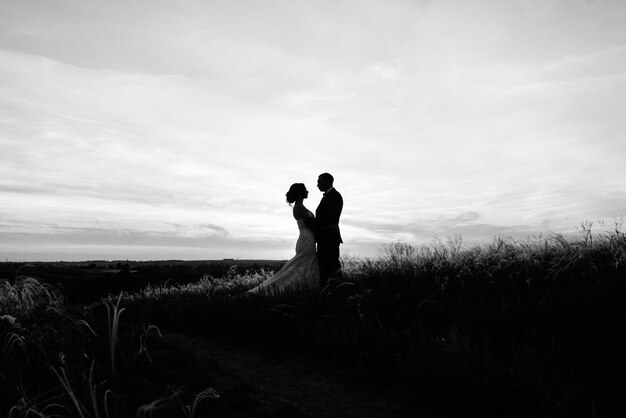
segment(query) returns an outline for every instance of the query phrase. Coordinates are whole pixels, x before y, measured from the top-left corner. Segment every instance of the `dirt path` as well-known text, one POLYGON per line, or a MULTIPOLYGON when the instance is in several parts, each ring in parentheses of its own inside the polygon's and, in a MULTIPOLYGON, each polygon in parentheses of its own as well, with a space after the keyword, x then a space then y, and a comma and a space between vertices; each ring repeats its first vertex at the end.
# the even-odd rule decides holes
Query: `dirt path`
POLYGON ((206 416, 217 417, 287 417, 291 418, 318 417, 339 417, 444 418, 444 414, 421 407, 413 402, 409 396, 393 389, 380 390, 376 391, 352 384, 339 372, 312 359, 301 356, 275 358, 246 347, 237 346, 227 340, 190 337, 182 334, 168 333, 164 335, 167 341, 181 351, 194 358, 196 370, 210 377, 213 386, 222 395, 206 408, 206 416))

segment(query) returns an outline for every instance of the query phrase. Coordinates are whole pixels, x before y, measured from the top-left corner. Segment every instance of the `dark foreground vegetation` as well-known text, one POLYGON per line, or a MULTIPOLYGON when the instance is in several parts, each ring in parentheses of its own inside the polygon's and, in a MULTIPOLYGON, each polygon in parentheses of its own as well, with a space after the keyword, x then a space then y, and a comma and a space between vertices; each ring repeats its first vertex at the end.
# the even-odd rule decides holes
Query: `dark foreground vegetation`
POLYGON ((210 338, 222 338, 283 358, 304 353, 324 364, 331 364, 360 386, 393 388, 411 393, 417 404, 435 406, 454 416, 564 417, 614 417, 626 415, 626 238, 619 223, 593 235, 590 224, 583 225, 581 237, 569 238, 560 235, 524 241, 498 238, 488 245, 464 248, 458 238, 417 248, 401 243, 385 246, 378 260, 344 260, 344 279, 318 292, 296 289, 276 295, 246 297, 241 294, 270 275, 263 269, 243 271, 233 268, 221 276, 190 277, 186 282, 153 284, 86 303, 67 303, 59 291, 26 276, 6 277, 0 289, 0 416, 162 417, 237 416, 269 416, 254 413, 257 404, 219 386, 181 355, 165 356, 168 331, 210 338))
POLYGON ((169 260, 163 261, 106 261, 98 260, 82 262, 10 262, 0 263, 0 279, 12 280, 18 277, 36 277, 40 283, 51 285, 60 291, 67 304, 94 302, 110 294, 116 294, 120 292, 134 292, 149 286, 171 286, 182 285, 198 281, 199 278, 206 276, 221 277, 227 274, 234 264, 245 274, 245 271, 278 270, 286 261, 268 260, 240 260, 226 259, 224 260, 192 261, 169 260))

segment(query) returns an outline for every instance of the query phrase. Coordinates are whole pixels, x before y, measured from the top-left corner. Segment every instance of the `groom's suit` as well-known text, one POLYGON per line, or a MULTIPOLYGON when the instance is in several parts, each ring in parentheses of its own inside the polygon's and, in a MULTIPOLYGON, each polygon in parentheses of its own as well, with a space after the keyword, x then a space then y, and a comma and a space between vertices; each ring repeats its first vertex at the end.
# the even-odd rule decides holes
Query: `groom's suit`
POLYGON ((340 271, 339 252, 339 247, 342 242, 339 226, 339 221, 343 206, 343 200, 341 194, 332 187, 323 196, 316 210, 315 225, 316 223, 316 234, 318 261, 320 269, 320 274, 323 287, 328 280, 329 274, 340 271))

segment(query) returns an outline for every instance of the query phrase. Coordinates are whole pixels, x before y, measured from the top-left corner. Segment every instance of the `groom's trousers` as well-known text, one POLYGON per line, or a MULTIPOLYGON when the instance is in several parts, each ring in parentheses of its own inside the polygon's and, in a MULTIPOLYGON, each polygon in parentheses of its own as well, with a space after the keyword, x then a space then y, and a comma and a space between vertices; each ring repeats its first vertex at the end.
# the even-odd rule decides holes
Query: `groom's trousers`
POLYGON ((340 274, 341 265, 339 259, 340 255, 339 248, 340 242, 317 242, 317 248, 318 262, 320 270, 321 286, 325 286, 330 276, 339 273, 340 274))

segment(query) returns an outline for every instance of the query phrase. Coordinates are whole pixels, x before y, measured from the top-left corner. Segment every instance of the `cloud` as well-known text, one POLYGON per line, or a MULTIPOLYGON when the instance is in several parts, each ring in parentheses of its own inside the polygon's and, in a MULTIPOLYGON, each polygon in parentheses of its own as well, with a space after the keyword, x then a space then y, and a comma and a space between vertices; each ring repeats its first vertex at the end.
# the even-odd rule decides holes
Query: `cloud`
MULTIPOLYGON (((497 231, 534 231, 546 226, 565 229, 583 217, 616 215, 625 210, 620 198, 626 191, 622 161, 625 157, 623 105, 624 35, 621 22, 626 10, 620 2, 573 3, 565 1, 508 3, 392 2, 187 2, 175 5, 167 1, 81 4, 62 0, 58 2, 13 2, 5 4, 0 19, 0 112, 0 199, 0 229, 5 232, 64 235, 59 245, 70 249, 69 237, 83 243, 90 232, 106 245, 122 248, 124 235, 147 255, 150 248, 187 248, 197 255, 195 238, 208 236, 232 250, 237 245, 256 253, 280 248, 282 257, 290 256, 298 232, 283 196, 291 182, 305 182, 312 191, 319 172, 332 171, 346 202, 342 222, 350 250, 372 252, 376 242, 391 240, 423 240, 425 236, 460 231, 472 238, 483 237, 497 231)), ((321 196, 314 192, 306 203, 313 210, 321 196)))
POLYGON ((128 232, 98 234, 91 231, 84 231, 84 233, 60 234, 14 233, 4 234, 0 242, 0 257, 18 261, 79 261, 93 259, 105 259, 109 260, 122 259, 147 260, 170 259, 199 260, 212 260, 225 258, 244 259, 264 259, 279 260, 289 258, 293 251, 293 243, 280 240, 266 241, 241 241, 215 238, 207 239, 171 236, 163 237, 128 232))
POLYGON ((255 258, 281 259, 279 249, 286 249, 291 246, 280 240, 266 243, 260 246, 258 242, 247 242, 230 239, 225 229, 216 225, 183 226, 182 230, 175 228, 169 231, 153 231, 141 229, 84 228, 53 225, 40 225, 38 229, 43 232, 28 232, 5 230, 0 235, 0 256, 22 254, 17 259, 26 260, 37 260, 43 254, 47 254, 47 259, 58 257, 59 253, 64 254, 64 260, 80 260, 85 258, 126 259, 133 255, 142 259, 150 259, 158 254, 167 258, 167 252, 172 258, 176 253, 187 260, 191 254, 200 259, 232 258, 238 255, 248 254, 255 258), (273 248, 273 251, 264 251, 264 248, 273 248))

